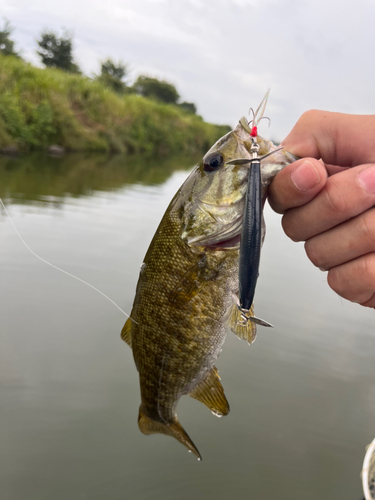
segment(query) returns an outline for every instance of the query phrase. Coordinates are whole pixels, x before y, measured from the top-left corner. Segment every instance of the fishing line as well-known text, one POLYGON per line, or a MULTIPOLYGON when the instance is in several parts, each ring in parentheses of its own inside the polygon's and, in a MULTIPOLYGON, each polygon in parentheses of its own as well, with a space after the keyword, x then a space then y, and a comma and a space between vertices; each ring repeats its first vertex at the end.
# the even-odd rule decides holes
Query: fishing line
POLYGON ((97 288, 84 280, 72 274, 49 262, 34 252, 26 242, 21 235, 13 221, 6 207, 1 198, 0 197, 0 202, 14 229, 16 233, 22 242, 29 251, 38 259, 44 263, 61 272, 83 283, 94 290, 100 294, 108 300, 119 310, 126 316, 135 322, 122 308, 109 297, 97 288))

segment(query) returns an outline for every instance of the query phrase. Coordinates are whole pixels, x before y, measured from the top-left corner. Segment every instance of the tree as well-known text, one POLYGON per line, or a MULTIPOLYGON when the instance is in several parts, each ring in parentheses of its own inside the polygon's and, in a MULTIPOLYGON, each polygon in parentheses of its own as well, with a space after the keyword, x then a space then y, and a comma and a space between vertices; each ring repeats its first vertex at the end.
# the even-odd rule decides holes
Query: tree
POLYGON ((148 77, 144 75, 140 75, 137 79, 133 86, 135 92, 142 96, 152 98, 170 104, 177 104, 180 97, 174 85, 171 84, 165 81, 162 81, 155 78, 148 77))
POLYGON ((101 63, 101 74, 97 79, 105 85, 109 87, 113 90, 118 93, 122 93, 125 91, 126 87, 127 67, 124 63, 120 61, 117 65, 109 58, 107 60, 101 63))
POLYGON ((9 55, 13 56, 20 57, 16 51, 14 47, 15 45, 14 41, 9 38, 14 29, 8 21, 4 19, 4 26, 2 30, 0 30, 0 53, 4 55, 9 55))
POLYGON ((189 113, 195 114, 197 113, 197 109, 195 104, 193 103, 184 101, 179 104, 179 107, 183 109, 185 111, 189 113))
POLYGON ((50 31, 45 31, 41 33, 40 38, 37 42, 41 50, 36 52, 41 57, 43 64, 47 67, 59 68, 72 73, 80 73, 80 69, 73 59, 72 51, 73 45, 72 38, 73 38, 72 34, 66 31, 64 32, 62 37, 58 38, 54 32, 50 31))

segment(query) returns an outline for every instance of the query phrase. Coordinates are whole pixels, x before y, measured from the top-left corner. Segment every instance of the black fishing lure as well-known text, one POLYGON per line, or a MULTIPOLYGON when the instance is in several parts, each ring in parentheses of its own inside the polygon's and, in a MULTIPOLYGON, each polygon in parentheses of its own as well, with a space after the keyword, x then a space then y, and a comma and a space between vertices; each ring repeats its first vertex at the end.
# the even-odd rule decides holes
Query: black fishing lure
POLYGON ((247 189, 241 236, 239 266, 239 292, 240 308, 249 311, 252 305, 254 297, 256 285, 259 274, 259 270, 261 246, 262 201, 261 192, 261 184, 260 159, 253 159, 250 164, 248 185, 247 189))
POLYGON ((261 172, 260 168, 262 160, 283 148, 278 148, 264 156, 258 157, 259 145, 257 142, 257 125, 262 118, 268 98, 269 90, 268 90, 256 112, 253 112, 252 128, 250 129, 245 119, 242 123, 245 129, 249 131, 251 140, 251 145, 250 152, 253 158, 247 159, 239 159, 233 160, 227 163, 246 164, 250 163, 249 168, 249 176, 244 210, 240 244, 239 271, 239 302, 238 307, 240 311, 243 322, 251 321, 261 325, 271 327, 271 324, 258 318, 254 317, 250 311, 252 306, 259 272, 262 232, 262 195, 261 172))

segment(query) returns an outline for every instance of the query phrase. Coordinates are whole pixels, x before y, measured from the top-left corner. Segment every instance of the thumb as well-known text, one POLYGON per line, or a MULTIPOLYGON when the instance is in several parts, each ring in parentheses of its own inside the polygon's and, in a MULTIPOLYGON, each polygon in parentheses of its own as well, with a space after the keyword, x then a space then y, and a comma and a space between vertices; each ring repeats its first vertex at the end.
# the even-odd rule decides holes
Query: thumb
POLYGON ((304 158, 289 165, 279 172, 270 185, 268 202, 276 213, 284 213, 286 210, 304 205, 312 199, 321 191, 325 184, 327 179, 327 172, 323 163, 313 158, 304 158))

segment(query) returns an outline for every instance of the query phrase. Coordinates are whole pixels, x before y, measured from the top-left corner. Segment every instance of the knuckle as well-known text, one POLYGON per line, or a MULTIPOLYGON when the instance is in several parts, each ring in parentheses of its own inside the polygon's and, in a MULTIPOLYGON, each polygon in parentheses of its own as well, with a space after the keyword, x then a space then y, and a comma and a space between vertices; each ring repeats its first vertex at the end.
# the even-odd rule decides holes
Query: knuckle
POLYGON ((340 190, 335 188, 337 187, 335 185, 332 181, 327 183, 323 192, 325 199, 325 203, 328 207, 329 212, 336 214, 345 214, 347 207, 347 203, 344 197, 340 194, 340 190))
POLYGON ((297 242, 302 241, 302 239, 299 235, 298 230, 298 224, 295 223, 294 211, 295 210, 291 209, 286 212, 282 218, 282 227, 285 233, 292 241, 297 242))
POLYGON ((361 303, 362 306, 375 309, 375 292, 374 292, 369 299, 368 299, 361 303))
POLYGON ((268 198, 268 201, 270 206, 273 210, 275 212, 279 214, 284 214, 285 212, 285 208, 275 200, 272 198, 268 198))
POLYGON ((327 281, 332 290, 345 299, 361 304, 366 303, 372 296, 375 290, 375 253, 371 253, 362 256, 362 257, 343 265, 332 268, 328 271, 327 281))
POLYGON ((315 109, 311 109, 304 112, 299 119, 298 122, 310 124, 315 122, 315 121, 319 120, 319 116, 321 113, 321 111, 315 109))
POLYGON ((338 268, 334 268, 328 271, 327 280, 329 287, 340 296, 344 296, 344 290, 342 287, 342 281, 340 278, 340 271, 338 268))
POLYGON ((361 268, 361 273, 363 278, 368 286, 372 286, 375 291, 375 253, 370 253, 365 255, 359 260, 361 260, 362 270, 361 268))
POLYGON ((314 238, 311 238, 305 242, 305 251, 309 259, 313 264, 315 266, 319 268, 324 269, 325 267, 325 263, 324 258, 319 251, 316 242, 314 238))
POLYGON ((375 210, 371 210, 364 213, 359 217, 358 224, 359 238, 371 244, 375 244, 375 210))

